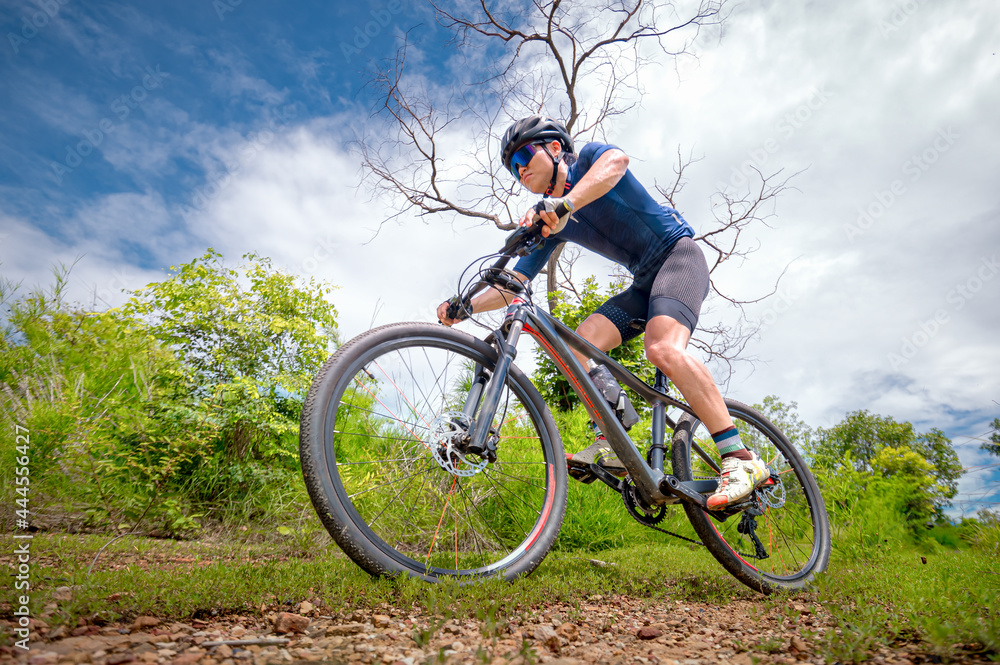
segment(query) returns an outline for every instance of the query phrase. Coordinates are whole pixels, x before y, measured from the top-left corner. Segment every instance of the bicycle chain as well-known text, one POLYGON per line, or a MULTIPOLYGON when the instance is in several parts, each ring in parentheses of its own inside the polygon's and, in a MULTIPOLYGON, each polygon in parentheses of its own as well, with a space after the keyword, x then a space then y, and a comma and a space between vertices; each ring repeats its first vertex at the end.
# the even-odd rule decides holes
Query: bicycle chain
POLYGON ((622 493, 623 500, 630 515, 638 522, 644 526, 657 531, 693 544, 705 547, 704 543, 681 535, 654 525, 661 521, 665 515, 665 506, 661 506, 661 512, 654 523, 650 523, 641 518, 635 510, 629 503, 629 499, 625 494, 630 491, 629 487, 634 487, 630 479, 626 478, 622 493))
POLYGON ((687 542, 704 547, 704 543, 697 540, 691 539, 681 535, 659 527, 644 523, 640 522, 649 528, 658 531, 667 535, 672 536, 687 542))

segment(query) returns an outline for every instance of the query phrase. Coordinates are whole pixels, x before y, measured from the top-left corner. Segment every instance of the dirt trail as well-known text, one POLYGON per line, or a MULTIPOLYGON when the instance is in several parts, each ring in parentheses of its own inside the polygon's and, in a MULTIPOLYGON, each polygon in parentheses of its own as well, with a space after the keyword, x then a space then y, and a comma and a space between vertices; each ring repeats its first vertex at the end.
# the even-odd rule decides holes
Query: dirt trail
MULTIPOLYGON (((303 662, 413 664, 434 662, 512 664, 537 662, 567 665, 575 663, 648 663, 673 665, 826 663, 814 640, 836 627, 820 605, 792 601, 767 611, 761 602, 734 601, 724 606, 675 600, 670 607, 647 608, 649 602, 622 596, 592 596, 578 606, 559 603, 537 608, 526 618, 470 619, 435 617, 417 609, 402 609, 383 606, 381 610, 331 616, 308 601, 296 606, 296 613, 267 612, 255 617, 229 617, 220 621, 163 622, 151 617, 140 617, 129 625, 81 625, 70 630, 37 624, 30 652, 0 646, 0 661, 45 665, 66 663, 208 665, 259 665, 303 662)), ((906 644, 868 654, 877 665, 910 665, 941 660, 906 644)), ((988 662, 974 657, 950 662, 988 662)))

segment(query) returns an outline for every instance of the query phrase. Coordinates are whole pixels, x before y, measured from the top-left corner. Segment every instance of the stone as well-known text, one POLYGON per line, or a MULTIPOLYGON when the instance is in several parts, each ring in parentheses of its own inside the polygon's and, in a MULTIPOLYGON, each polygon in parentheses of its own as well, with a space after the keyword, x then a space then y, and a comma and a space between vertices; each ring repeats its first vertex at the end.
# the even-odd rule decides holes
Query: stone
POLYGON ((308 601, 302 601, 299 605, 297 609, 298 613, 303 615, 308 613, 314 610, 314 605, 308 601))
POLYGON ((215 656, 222 659, 232 658, 233 651, 231 647, 226 644, 215 647, 215 656))
POLYGON ((160 625, 161 621, 157 618, 149 616, 138 616, 133 622, 130 627, 132 631, 148 629, 160 625))
POLYGON ((557 652, 560 647, 560 641, 559 636, 551 626, 542 625, 534 630, 533 635, 536 642, 543 644, 551 650, 557 652))
POLYGON ((135 657, 131 652, 125 652, 127 653, 114 654, 110 655, 105 661, 106 665, 120 665, 134 661, 135 657))
POLYGON ((281 612, 276 617, 274 623, 274 631, 279 634, 296 633, 303 633, 310 623, 310 619, 301 615, 285 612, 281 612))
POLYGON ((642 640, 652 640, 662 635, 664 633, 659 629, 652 626, 644 626, 639 628, 636 634, 637 637, 642 640))
POLYGON ((386 615, 377 614, 373 616, 373 622, 376 628, 387 628, 391 623, 391 618, 386 615))
POLYGON ((56 663, 59 657, 58 653, 52 652, 47 652, 31 656, 28 660, 29 665, 50 665, 56 663))
POLYGON ((72 599, 72 591, 71 587, 67 586, 61 586, 56 588, 51 596, 52 600, 59 601, 68 601, 72 599))
POLYGON ((351 623, 347 624, 326 627, 326 636, 340 636, 351 635, 359 633, 365 629, 365 625, 360 623, 351 623))
POLYGON ((184 653, 181 654, 171 662, 171 665, 193 665, 201 660, 205 655, 201 653, 184 653))
POLYGON ((557 633, 569 641, 575 641, 579 636, 579 631, 577 626, 571 622, 564 622, 556 630, 557 633))
POLYGON ((792 636, 790 642, 790 647, 792 651, 796 651, 800 653, 806 653, 809 651, 808 647, 804 641, 797 636, 792 636))

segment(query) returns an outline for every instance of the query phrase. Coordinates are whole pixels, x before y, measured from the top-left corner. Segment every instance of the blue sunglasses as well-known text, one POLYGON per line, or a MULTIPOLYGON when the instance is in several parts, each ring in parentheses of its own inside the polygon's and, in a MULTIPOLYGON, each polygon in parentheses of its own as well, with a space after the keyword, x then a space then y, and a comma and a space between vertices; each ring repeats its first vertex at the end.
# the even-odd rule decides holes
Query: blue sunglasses
POLYGON ((537 152, 542 149, 542 143, 536 144, 529 144, 522 147, 515 152, 511 158, 510 165, 510 171, 518 182, 520 182, 520 177, 519 172, 520 168, 526 166, 537 152))

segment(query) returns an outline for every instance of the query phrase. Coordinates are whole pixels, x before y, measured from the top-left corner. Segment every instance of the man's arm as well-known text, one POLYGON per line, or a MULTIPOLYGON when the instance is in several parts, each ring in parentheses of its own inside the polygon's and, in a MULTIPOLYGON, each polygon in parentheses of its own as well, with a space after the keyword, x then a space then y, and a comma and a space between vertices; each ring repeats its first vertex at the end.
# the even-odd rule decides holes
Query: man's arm
POLYGON ((608 193, 623 177, 629 165, 629 158, 621 149, 613 148, 601 154, 584 176, 565 197, 573 203, 576 210, 608 193))
MULTIPOLYGON (((508 305, 516 295, 496 287, 491 287, 481 294, 472 299, 471 303, 473 312, 477 313, 499 309, 508 305)), ((447 317, 447 301, 438 306, 437 315, 440 322, 447 326, 451 326, 460 321, 459 319, 451 319, 447 317)), ((522 283, 530 281, 527 276, 515 271, 511 271, 522 283)))
MULTIPOLYGON (((622 179, 629 165, 629 157, 618 148, 612 148, 601 154, 582 178, 564 198, 570 202, 572 210, 577 210, 606 194, 622 179)), ((547 237, 559 227, 559 218, 555 212, 539 211, 539 215, 548 228, 542 228, 542 236, 547 237)), ((528 224, 534 213, 533 209, 527 212, 520 222, 522 226, 528 224)))

